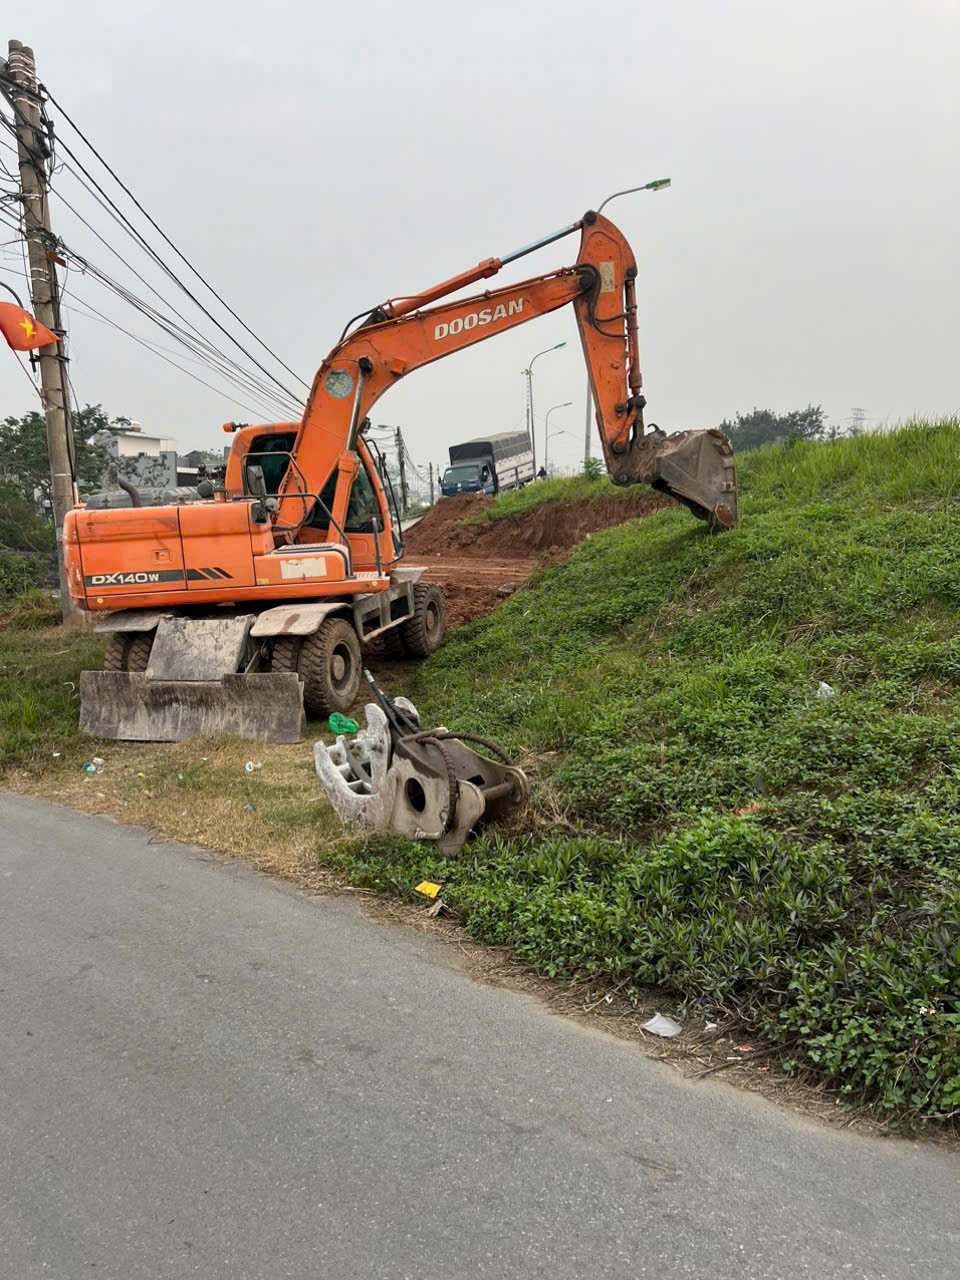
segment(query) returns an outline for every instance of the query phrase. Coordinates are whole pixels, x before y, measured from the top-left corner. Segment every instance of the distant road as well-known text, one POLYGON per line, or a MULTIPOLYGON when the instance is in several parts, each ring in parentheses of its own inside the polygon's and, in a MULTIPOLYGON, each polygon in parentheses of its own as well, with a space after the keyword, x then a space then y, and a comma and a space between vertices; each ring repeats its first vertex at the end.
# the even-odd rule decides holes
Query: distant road
POLYGON ((314 898, 196 849, 152 843, 148 833, 10 795, 0 795, 0 1277, 17 1280, 393 1280, 624 1280, 693 1277, 729 1280, 955 1280, 960 1272, 960 1160, 921 1145, 868 1140, 819 1126, 715 1081, 692 1084, 627 1044, 555 1017, 533 999, 476 984, 455 966, 454 950, 409 929, 380 927, 350 900, 314 898))

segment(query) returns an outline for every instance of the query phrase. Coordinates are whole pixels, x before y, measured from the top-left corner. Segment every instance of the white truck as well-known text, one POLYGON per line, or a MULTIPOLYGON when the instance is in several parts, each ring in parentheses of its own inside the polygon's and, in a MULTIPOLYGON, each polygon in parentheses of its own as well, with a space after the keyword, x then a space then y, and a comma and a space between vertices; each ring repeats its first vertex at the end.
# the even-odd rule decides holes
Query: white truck
POLYGON ((442 496, 454 496, 460 493, 482 493, 492 496, 502 492, 523 487, 534 479, 534 459, 527 431, 495 433, 482 438, 449 447, 450 466, 445 470, 441 479, 442 496))

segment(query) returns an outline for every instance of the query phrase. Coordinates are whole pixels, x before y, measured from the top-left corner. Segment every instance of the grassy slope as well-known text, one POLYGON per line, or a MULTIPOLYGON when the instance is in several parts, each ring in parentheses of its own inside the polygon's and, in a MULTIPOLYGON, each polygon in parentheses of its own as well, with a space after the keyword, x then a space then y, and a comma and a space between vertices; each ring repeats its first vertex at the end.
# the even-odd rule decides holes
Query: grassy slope
MULTIPOLYGON (((953 491, 960 480, 960 423, 829 445, 798 445, 757 452, 741 461, 744 525, 733 534, 712 538, 684 512, 671 511, 598 534, 486 619, 456 633, 415 678, 411 692, 427 718, 490 734, 535 759, 542 824, 532 833, 491 833, 454 860, 390 838, 336 843, 326 810, 311 804, 310 760, 274 786, 270 756, 262 773, 244 781, 238 745, 194 768, 192 744, 132 757, 119 787, 130 819, 162 822, 154 797, 174 796, 183 836, 228 785, 257 788, 255 820, 244 796, 225 799, 257 826, 262 848, 286 840, 364 884, 405 894, 422 878, 438 880, 477 938, 508 943, 549 974, 623 984, 622 992, 655 983, 681 1001, 703 998, 784 1047, 789 1058, 903 1116, 936 1116, 960 1107, 960 741, 956 724, 960 693, 960 515, 954 514, 953 491), (566 822, 549 822, 551 796, 565 810, 566 822), (815 697, 821 679, 837 690, 830 700, 815 697)), ((64 778, 94 749, 75 737, 76 707, 69 685, 81 667, 99 665, 100 638, 14 630, 0 630, 0 745, 3 764, 42 769, 57 749, 64 778)), ((113 747, 101 787, 125 758, 113 747)))
POLYGON ((548 478, 528 485, 520 490, 503 493, 497 500, 467 522, 489 522, 513 517, 550 502, 591 501, 606 499, 625 499, 631 492, 615 485, 605 476, 595 478, 579 475, 548 478))
POLYGON ((545 785, 559 798, 574 829, 536 838, 485 839, 454 865, 410 847, 352 868, 373 883, 407 885, 423 873, 440 880, 478 937, 506 943, 552 974, 661 985, 687 1001, 705 997, 788 1049, 793 1059, 901 1114, 938 1115, 960 1106, 960 702, 960 518, 952 498, 960 479, 960 423, 824 445, 788 444, 742 459, 743 525, 735 534, 711 538, 684 513, 671 511, 594 535, 567 563, 546 571, 492 616, 456 633, 422 671, 417 695, 424 712, 538 754, 545 785), (835 688, 833 698, 817 699, 820 680, 835 688))

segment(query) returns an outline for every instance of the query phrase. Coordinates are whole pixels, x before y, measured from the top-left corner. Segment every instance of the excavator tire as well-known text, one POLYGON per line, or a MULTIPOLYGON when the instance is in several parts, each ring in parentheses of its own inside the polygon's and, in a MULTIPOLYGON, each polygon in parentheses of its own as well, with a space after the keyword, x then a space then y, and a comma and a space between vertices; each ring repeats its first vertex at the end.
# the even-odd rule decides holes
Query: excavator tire
POLYGON ((147 668, 154 636, 153 631, 138 633, 112 633, 107 642, 104 659, 104 671, 144 672, 147 668))
POLYGON ((154 637, 154 631, 134 633, 126 653, 125 670, 132 672, 143 672, 147 670, 154 637))
POLYGON ((361 678, 362 663, 359 639, 352 625, 342 618, 327 618, 315 633, 306 637, 279 637, 274 641, 271 668, 273 672, 295 672, 304 681, 304 704, 313 717, 323 717, 334 711, 345 712, 351 708, 356 698, 361 678))
POLYGON ((299 664, 300 674, 304 682, 304 704, 314 716, 323 716, 335 711, 346 713, 352 706, 358 693, 362 670, 360 643, 353 625, 341 618, 326 618, 314 633, 304 640, 299 664))
POLYGON ((303 641, 301 637, 289 636, 282 636, 274 639, 270 668, 272 672, 287 672, 298 673, 301 649, 303 641))
POLYGON ((418 657, 427 657, 438 648, 444 637, 446 626, 445 602, 441 589, 435 585, 419 583, 414 587, 414 607, 412 616, 401 628, 403 642, 411 655, 418 657))
POLYGON ((126 653, 130 638, 130 633, 116 632, 110 634, 107 640, 104 657, 104 671, 122 671, 126 669, 125 665, 126 653))

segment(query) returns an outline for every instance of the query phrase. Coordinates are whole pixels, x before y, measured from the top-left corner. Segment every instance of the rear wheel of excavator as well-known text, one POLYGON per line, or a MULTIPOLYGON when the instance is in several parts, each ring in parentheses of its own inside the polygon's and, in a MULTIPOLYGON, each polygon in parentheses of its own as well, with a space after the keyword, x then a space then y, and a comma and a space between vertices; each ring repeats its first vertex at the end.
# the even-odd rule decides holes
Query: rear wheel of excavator
POLYGON ((414 608, 411 617, 401 628, 403 641, 410 654, 417 657, 427 657, 438 648, 444 637, 446 625, 445 602, 441 589, 434 585, 419 583, 414 587, 414 608))
POLYGON ((110 634, 106 646, 104 660, 104 671, 144 672, 147 668, 154 637, 154 631, 146 632, 117 632, 110 634))
POLYGON ((304 638, 288 636, 278 637, 274 642, 271 668, 275 672, 294 672, 304 681, 304 704, 312 716, 323 717, 334 711, 347 712, 352 706, 358 693, 362 668, 360 644, 353 626, 341 618, 327 618, 314 633, 304 638))

